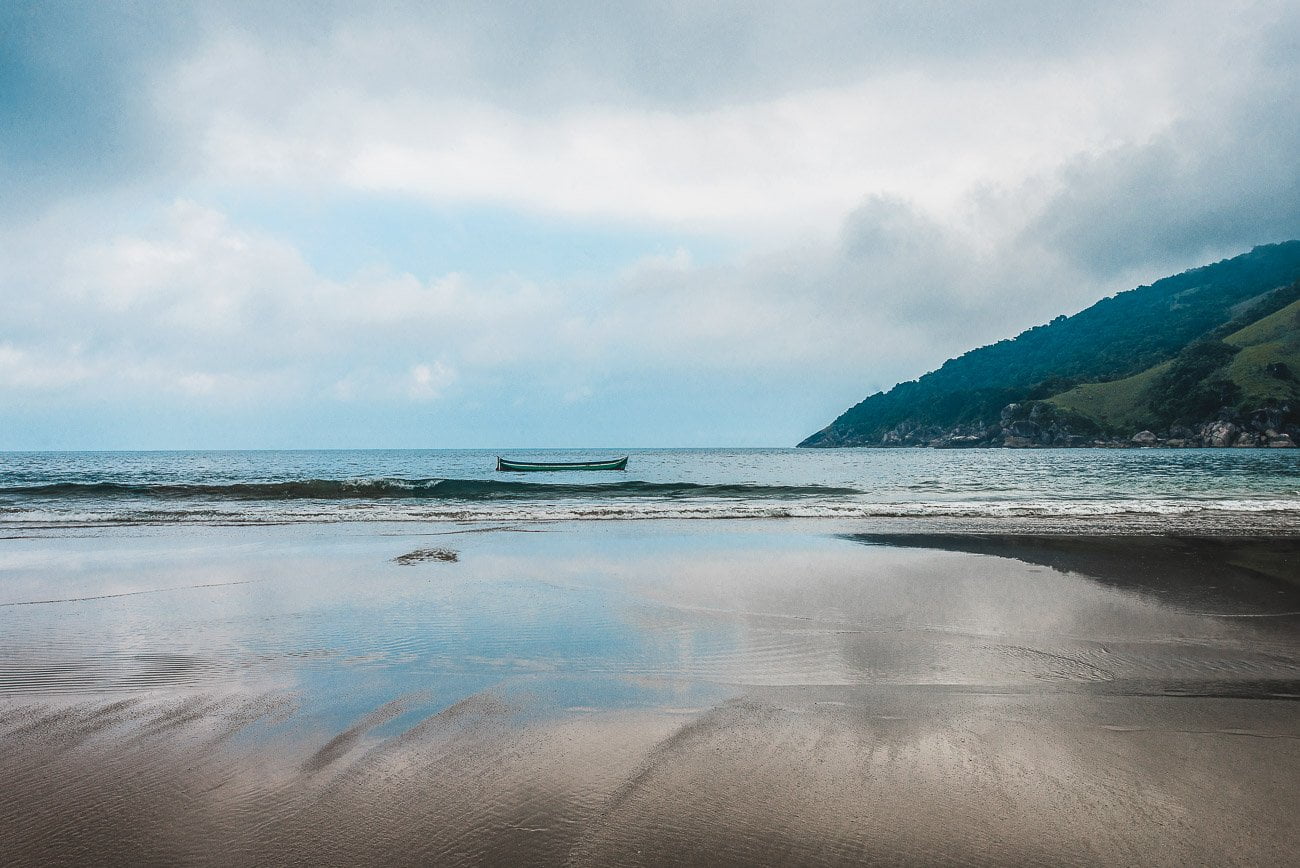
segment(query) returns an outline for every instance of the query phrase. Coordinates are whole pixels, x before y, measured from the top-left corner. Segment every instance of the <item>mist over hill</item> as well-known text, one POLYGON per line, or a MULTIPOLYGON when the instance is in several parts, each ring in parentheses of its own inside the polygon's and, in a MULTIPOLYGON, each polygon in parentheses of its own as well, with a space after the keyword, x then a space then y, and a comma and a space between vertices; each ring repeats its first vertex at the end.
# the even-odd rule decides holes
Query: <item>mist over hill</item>
POLYGON ((1257 247, 1242 255, 1181 273, 1100 301, 1074 316, 1062 316, 1010 339, 970 351, 922 377, 868 397, 798 445, 805 447, 905 445, 958 446, 1089 446, 1136 442, 1142 445, 1292 445, 1300 413, 1300 240, 1257 247))

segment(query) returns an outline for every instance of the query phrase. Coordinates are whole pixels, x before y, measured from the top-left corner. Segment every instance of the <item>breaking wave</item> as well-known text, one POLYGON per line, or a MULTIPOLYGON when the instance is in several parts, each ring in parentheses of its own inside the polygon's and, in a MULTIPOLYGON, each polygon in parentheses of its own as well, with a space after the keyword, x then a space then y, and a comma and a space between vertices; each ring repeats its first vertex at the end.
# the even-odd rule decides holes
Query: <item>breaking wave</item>
POLYGON ((44 500, 79 499, 235 500, 242 501, 427 499, 463 501, 584 498, 729 499, 838 497, 859 494, 858 489, 817 485, 708 484, 680 482, 665 483, 634 481, 599 483, 539 483, 467 479, 383 479, 323 479, 215 484, 153 484, 102 482, 67 482, 30 486, 0 487, 0 497, 16 496, 44 500))

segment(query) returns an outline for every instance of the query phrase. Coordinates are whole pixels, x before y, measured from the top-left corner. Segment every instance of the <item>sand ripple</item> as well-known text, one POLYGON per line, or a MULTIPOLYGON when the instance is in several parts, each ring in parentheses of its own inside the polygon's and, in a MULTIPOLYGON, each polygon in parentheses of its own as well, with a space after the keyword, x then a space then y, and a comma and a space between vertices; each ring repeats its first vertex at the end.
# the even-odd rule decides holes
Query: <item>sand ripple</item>
POLYGON ((412 695, 378 706, 337 731, 282 737, 295 712, 282 699, 228 694, 11 707, 1 713, 0 851, 10 860, 33 863, 100 861, 106 854, 136 864, 648 865, 859 864, 1285 864, 1300 842, 1290 812, 1300 778, 1300 731, 1290 710, 1258 701, 1113 698, 1075 703, 1057 696, 1003 697, 864 691, 810 693, 806 690, 744 695, 696 715, 597 713, 531 721, 516 704, 490 693, 474 695, 388 733, 383 727, 431 697, 412 695))

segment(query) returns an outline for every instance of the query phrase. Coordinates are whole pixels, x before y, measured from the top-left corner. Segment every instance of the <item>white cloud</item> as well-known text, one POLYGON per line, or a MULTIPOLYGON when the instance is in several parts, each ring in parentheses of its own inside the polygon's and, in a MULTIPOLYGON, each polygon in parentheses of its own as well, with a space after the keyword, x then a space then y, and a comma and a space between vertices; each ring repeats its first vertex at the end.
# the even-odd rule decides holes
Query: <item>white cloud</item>
POLYGON ((429 363, 418 363, 403 369, 369 366, 353 370, 333 383, 328 391, 335 399, 347 402, 366 401, 426 403, 441 398, 459 376, 455 369, 440 360, 429 363))
POLYGON ((52 390, 61 389, 87 381, 95 374, 95 368, 82 360, 73 352, 65 354, 52 353, 44 348, 36 351, 6 343, 0 344, 0 388, 19 390, 52 390))
POLYGON ((288 89, 273 99, 250 83, 267 79, 266 65, 284 60, 247 54, 244 63, 216 77, 199 60, 170 97, 179 111, 203 109, 191 123, 202 131, 210 176, 220 183, 266 183, 294 188, 341 185, 355 190, 422 196, 433 202, 494 203, 544 214, 608 217, 634 222, 764 233, 811 225, 830 228, 868 192, 903 194, 932 209, 952 209, 977 184, 1010 182, 1058 164, 1063 155, 1093 152, 1118 141, 1143 140, 1166 126, 1174 110, 1169 81, 1146 73, 1140 59, 1123 58, 1103 72, 1090 68, 993 69, 976 78, 892 74, 849 86, 685 113, 609 106, 576 107, 539 117, 484 103, 401 91, 381 97, 345 87, 288 89))
POLYGON ((439 361, 430 364, 418 364, 411 367, 408 374, 409 378, 408 394, 413 400, 426 401, 438 398, 456 380, 456 371, 439 361))
MULTIPOLYGON (((816 388, 854 400, 961 352, 1133 285, 1300 230, 1297 114, 1294 3, 1006 4, 991 1, 934 12, 909 4, 683 6, 386 4, 383 14, 348 4, 319 6, 311 17, 240 4, 194 7, 179 23, 156 11, 169 48, 132 54, 135 30, 95 17, 86 34, 57 33, 74 94, 100 81, 103 103, 46 105, 29 93, 30 117, 0 132, 0 182, 24 193, 0 210, 0 390, 23 401, 163 399, 188 406, 351 407, 372 401, 473 421, 496 405, 568 419, 638 402, 642 418, 707 417, 700 407, 740 381, 761 392, 816 388), (357 273, 329 271, 313 257, 310 207, 270 231, 225 214, 219 204, 252 189, 264 204, 334 197, 372 203, 416 201, 445 213, 488 206, 544 227, 556 267, 488 275, 448 264, 412 274, 377 250, 357 273), (564 246, 575 224, 644 244, 645 256, 581 275, 564 246), (719 240, 731 259, 693 255, 691 233, 719 240), (40 167, 52 129, 81 134, 40 167), (74 50, 107 28, 106 56, 74 50)), ((35 33, 17 61, 25 70, 56 35, 35 33)))
MULTIPOLYGON (((292 392, 293 387, 284 374, 273 370, 227 371, 186 368, 179 359, 163 355, 146 357, 121 351, 87 352, 82 346, 34 341, 23 347, 10 343, 0 344, 0 395, 7 393, 10 400, 21 401, 40 396, 76 395, 96 401, 135 401, 145 396, 164 396, 176 399, 265 402, 292 392)), ((220 359, 209 359, 210 363, 220 366, 220 359)))
MULTIPOLYGON (((427 280, 380 268, 339 281, 322 276, 285 240, 235 226, 220 212, 184 200, 163 211, 146 231, 73 246, 50 277, 43 297, 23 311, 30 347, 0 357, 10 387, 43 383, 121 389, 147 387, 193 399, 275 402, 303 392, 342 402, 424 403, 477 393, 548 395, 561 406, 592 402, 597 384, 725 378, 734 375, 788 380, 803 370, 866 390, 919 374, 971 346, 998 339, 1125 286, 1089 277, 1068 255, 1021 241, 1018 230, 1033 212, 991 229, 1002 205, 997 198, 969 205, 970 223, 940 218, 901 198, 873 197, 860 204, 828 240, 789 245, 729 263, 696 264, 686 249, 644 257, 606 281, 471 279, 457 272, 427 280)), ((39 248, 30 252, 35 262, 59 262, 39 248)))

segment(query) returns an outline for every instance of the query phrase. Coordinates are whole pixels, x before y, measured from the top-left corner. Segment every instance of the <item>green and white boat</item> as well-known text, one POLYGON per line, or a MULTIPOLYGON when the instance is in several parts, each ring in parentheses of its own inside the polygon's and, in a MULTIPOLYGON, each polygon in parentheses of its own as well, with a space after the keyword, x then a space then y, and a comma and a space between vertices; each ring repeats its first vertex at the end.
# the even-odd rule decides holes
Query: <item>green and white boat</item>
POLYGON ((620 458, 600 461, 574 462, 527 462, 507 459, 497 456, 497 471, 518 472, 548 471, 599 470, 617 471, 626 470, 628 455, 620 458))

